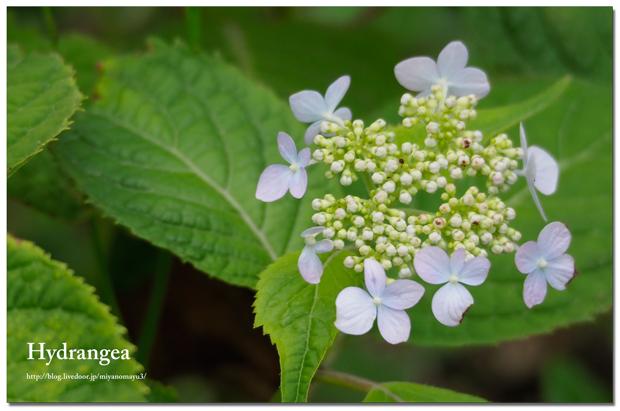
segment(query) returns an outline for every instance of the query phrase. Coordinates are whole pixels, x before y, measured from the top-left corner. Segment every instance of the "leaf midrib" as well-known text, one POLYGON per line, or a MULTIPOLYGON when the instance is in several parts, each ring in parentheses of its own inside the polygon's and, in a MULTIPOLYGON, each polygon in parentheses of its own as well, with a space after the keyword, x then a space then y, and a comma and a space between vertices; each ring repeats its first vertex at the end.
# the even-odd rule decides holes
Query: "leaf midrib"
POLYGON ((136 135, 164 150, 175 157, 184 164, 187 168, 204 182, 225 198, 234 209, 238 212, 240 216, 259 240, 269 255, 272 260, 277 260, 277 255, 268 241, 264 234, 256 225, 234 197, 228 191, 217 184, 206 174, 182 153, 175 148, 169 147, 151 138, 140 130, 125 122, 103 111, 94 109, 90 113, 100 116, 113 123, 130 131, 136 135))

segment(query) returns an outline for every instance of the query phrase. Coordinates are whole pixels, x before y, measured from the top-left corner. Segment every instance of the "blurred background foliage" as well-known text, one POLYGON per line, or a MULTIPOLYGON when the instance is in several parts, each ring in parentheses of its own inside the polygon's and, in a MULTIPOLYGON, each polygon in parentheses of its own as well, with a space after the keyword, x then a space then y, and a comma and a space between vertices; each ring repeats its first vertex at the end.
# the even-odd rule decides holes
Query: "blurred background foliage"
MULTIPOLYGON (((612 8, 203 8, 92 8, 8 8, 7 37, 27 51, 57 51, 76 69, 78 85, 87 98, 85 110, 96 97, 95 86, 100 75, 100 62, 120 53, 141 54, 149 37, 179 38, 240 68, 246 75, 274 90, 283 99, 302 89, 324 90, 337 77, 348 73, 354 80, 344 101, 358 117, 371 121, 379 115, 396 124, 399 98, 403 90, 393 77, 393 65, 410 56, 428 55, 434 58, 448 42, 458 39, 468 45, 470 64, 486 70, 493 90, 478 107, 487 108, 518 102, 536 94, 567 73, 576 78, 580 88, 611 89, 613 74, 612 8)), ((361 337, 340 335, 323 366, 380 381, 408 381, 446 388, 501 402, 612 402, 613 318, 610 311, 591 323, 576 325, 553 333, 489 347, 423 348, 409 345, 389 346, 371 334, 361 337)), ((216 281, 173 258, 160 321, 149 358, 142 360, 150 377, 176 389, 179 401, 268 401, 279 386, 278 354, 260 329, 252 329, 253 292, 216 281)), ((131 341, 137 345, 156 278, 157 262, 167 258, 167 252, 157 249, 101 216, 94 207, 81 205, 82 197, 62 173, 51 181, 45 177, 55 165, 52 157, 43 152, 9 180, 8 229, 14 236, 31 240, 97 288, 103 302, 110 304, 128 329, 131 341), (27 172, 39 175, 38 185, 51 185, 46 202, 30 208, 27 172)), ((364 394, 316 383, 312 386, 309 400, 321 402, 362 401, 364 394)), ((592 103, 586 109, 612 110, 592 103)))

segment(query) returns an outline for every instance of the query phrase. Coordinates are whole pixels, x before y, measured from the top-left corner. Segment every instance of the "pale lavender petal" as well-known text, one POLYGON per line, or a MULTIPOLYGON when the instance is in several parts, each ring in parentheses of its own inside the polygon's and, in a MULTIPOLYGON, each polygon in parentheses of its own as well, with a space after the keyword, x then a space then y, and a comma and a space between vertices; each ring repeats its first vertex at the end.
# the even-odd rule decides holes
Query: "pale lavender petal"
POLYGON ((319 120, 310 125, 306 131, 304 138, 305 143, 308 145, 312 144, 317 134, 321 134, 320 133, 321 124, 325 121, 322 119, 319 120))
POLYGON ((325 96, 325 102, 328 113, 333 113, 338 105, 342 100, 348 89, 350 85, 350 76, 343 76, 338 79, 328 87, 325 96))
POLYGON ((312 227, 303 231, 301 234, 301 237, 305 238, 306 237, 319 233, 328 228, 323 226, 318 226, 316 227, 312 227))
POLYGON ((391 344, 396 344, 406 342, 409 338, 411 327, 410 319, 406 312, 401 310, 396 310, 381 304, 378 308, 378 327, 381 334, 386 341, 391 344))
POLYGON ((256 198, 265 202, 271 202, 280 199, 285 195, 289 188, 289 183, 293 176, 293 173, 288 166, 278 164, 267 167, 260 176, 256 193, 256 198))
POLYGON ((536 168, 535 187, 542 193, 546 195, 552 194, 556 191, 559 174, 559 168, 557 163, 549 153, 539 147, 531 146, 528 150, 528 157, 532 156, 536 156, 536 168))
POLYGON ((542 206, 538 198, 537 193, 535 188, 537 161, 537 157, 528 155, 528 159, 525 172, 526 179, 529 190, 534 201, 544 221, 547 221, 547 218, 542 208, 542 206))
POLYGON ((526 135, 524 129, 522 121, 520 124, 520 143, 524 153, 523 158, 522 160, 524 165, 524 169, 526 168, 527 162, 528 151, 527 150, 527 142, 526 135))
POLYGON ((559 257, 567 251, 571 241, 571 234, 567 226, 560 222, 552 222, 543 228, 538 237, 538 244, 541 250, 541 256, 545 258, 545 260, 550 260, 559 257))
POLYGON ((350 109, 346 107, 342 107, 333 112, 334 116, 341 118, 343 120, 351 120, 352 118, 352 113, 350 109))
POLYGON ((377 314, 377 310, 372 298, 367 292, 360 288, 356 287, 347 287, 341 291, 336 299, 336 305, 337 311, 335 325, 339 330, 347 334, 356 335, 363 335, 371 329, 377 314))
POLYGON ((449 90, 448 95, 454 95, 458 97, 474 94, 479 99, 484 97, 490 92, 490 86, 486 74, 480 69, 468 67, 461 70, 449 78, 449 90))
POLYGON ((332 240, 327 239, 323 239, 323 240, 317 242, 314 247, 315 251, 317 254, 321 254, 326 253, 332 251, 334 244, 332 240))
POLYGON ((466 262, 458 275, 460 283, 472 286, 477 286, 483 283, 487 278, 491 265, 490 261, 485 256, 478 256, 466 262))
POLYGON ((304 196, 307 186, 307 180, 308 182, 307 173, 305 168, 299 168, 292 176, 290 180, 289 185, 290 191, 292 196, 299 199, 304 196))
POLYGON ((542 270, 537 268, 529 274, 525 281, 523 295, 524 301, 527 307, 530 308, 543 302, 547 292, 547 282, 544 274, 542 270))
POLYGON ((414 259, 414 266, 416 271, 421 278, 428 283, 433 284, 441 284, 447 282, 451 274, 450 269, 450 260, 446 252, 441 248, 434 246, 428 246, 418 251, 414 259))
POLYGON ((371 259, 367 259, 364 261, 365 283, 367 288, 369 292, 372 297, 381 297, 383 291, 386 286, 387 278, 385 271, 383 267, 378 261, 371 259))
POLYGON ((413 91, 424 91, 429 90, 432 85, 439 83, 440 78, 435 61, 427 57, 417 57, 408 59, 397 64, 395 68, 395 75, 398 82, 404 87, 413 91))
POLYGON ((298 155, 295 144, 292 138, 288 134, 283 132, 279 132, 277 137, 278 147, 280 153, 285 160, 290 164, 297 163, 298 155))
POLYGON ((447 45, 440 53, 437 60, 437 69, 440 77, 447 79, 451 77, 459 71, 465 68, 468 58, 468 52, 465 46, 458 40, 447 45))
POLYGON ((461 248, 452 253, 450 260, 450 270, 451 274, 456 275, 460 272, 463 266, 466 256, 466 250, 461 248))
POLYGON ((425 98, 433 94, 431 89, 429 86, 429 88, 423 91, 416 95, 416 99, 423 98, 425 98))
POLYGON ((416 282, 411 280, 407 280, 403 279, 394 281, 386 286, 380 298, 382 299, 382 304, 393 309, 402 310, 410 308, 417 304, 424 294, 425 290, 423 286, 416 282))
POLYGON ((537 264, 542 255, 539 245, 534 241, 529 241, 524 244, 518 248, 515 257, 515 262, 517 267, 520 272, 524 274, 528 274, 537 268, 537 264))
POLYGON ((323 273, 323 266, 321 261, 315 252, 314 247, 305 246, 299 258, 298 262, 298 266, 300 273, 304 279, 309 283, 314 284, 318 284, 323 273))
POLYGON ((432 311, 438 321, 447 326, 457 326, 461 323, 466 312, 474 302, 473 298, 468 290, 462 285, 458 283, 448 283, 439 289, 435 294, 432 301, 432 311))
POLYGON ((315 91, 305 90, 292 95, 289 99, 291 110, 298 121, 305 123, 310 123, 322 119, 326 112, 326 105, 322 95, 315 91))
POLYGON ((297 164, 301 167, 305 167, 309 164, 311 157, 311 152, 310 148, 305 148, 300 151, 298 156, 297 157, 297 164))
POLYGON ((554 288, 558 290, 564 290, 570 281, 578 274, 575 268, 575 265, 573 257, 567 254, 565 254, 557 258, 547 261, 547 267, 543 269, 547 282, 554 288))

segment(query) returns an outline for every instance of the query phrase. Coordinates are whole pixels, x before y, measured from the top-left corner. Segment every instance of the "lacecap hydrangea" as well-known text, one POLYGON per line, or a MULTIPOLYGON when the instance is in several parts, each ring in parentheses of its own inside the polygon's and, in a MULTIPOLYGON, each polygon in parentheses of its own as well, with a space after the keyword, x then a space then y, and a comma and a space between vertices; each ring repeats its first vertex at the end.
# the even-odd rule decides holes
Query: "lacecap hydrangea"
POLYGON ((311 124, 304 135, 305 144, 315 146, 298 151, 291 137, 282 131, 277 138, 280 153, 289 165, 271 165, 260 177, 255 197, 263 201, 276 201, 289 191, 296 198, 303 197, 307 184, 306 168, 318 163, 327 164, 326 179, 336 179, 345 187, 362 178, 368 190, 367 198, 350 195, 340 199, 329 193, 312 201, 314 226, 300 233, 306 243, 298 262, 300 274, 309 283, 320 283, 323 266, 317 254, 348 248, 355 253, 344 260, 344 266, 364 276, 368 292, 355 287, 344 289, 336 300, 337 315, 335 326, 343 332, 358 335, 367 332, 378 317, 380 333, 392 344, 408 340, 411 323, 404 310, 416 305, 425 289, 411 278, 415 275, 430 284, 445 284, 433 296, 432 311, 439 322, 447 326, 458 326, 474 301, 466 286, 482 286, 491 268, 488 254, 510 254, 517 250, 517 269, 528 276, 524 286, 524 301, 529 308, 544 301, 547 283, 561 291, 576 274, 573 258, 565 253, 570 243, 570 233, 563 223, 552 222, 541 233, 538 243, 531 241, 519 249, 522 234, 512 227, 517 212, 500 198, 523 176, 542 218, 547 221, 536 191, 549 196, 555 192, 559 175, 558 163, 542 148, 527 145, 524 125, 520 125, 520 147, 515 147, 506 134, 487 136, 475 128, 477 102, 491 91, 486 74, 480 69, 467 67, 468 53, 462 42, 452 42, 440 53, 436 62, 429 57, 414 57, 395 66, 396 81, 411 92, 401 96, 398 112, 404 127, 389 127, 381 118, 369 124, 354 118, 347 107, 338 108, 350 85, 350 78, 344 75, 329 86, 324 96, 315 91, 302 91, 290 97, 290 107, 298 121, 311 124), (420 192, 440 196, 442 203, 436 211, 423 211, 409 208, 420 192), (457 190, 455 182, 481 176, 485 182, 484 190, 473 184, 464 190, 457 190), (389 279, 384 272, 395 267, 400 280, 389 279))

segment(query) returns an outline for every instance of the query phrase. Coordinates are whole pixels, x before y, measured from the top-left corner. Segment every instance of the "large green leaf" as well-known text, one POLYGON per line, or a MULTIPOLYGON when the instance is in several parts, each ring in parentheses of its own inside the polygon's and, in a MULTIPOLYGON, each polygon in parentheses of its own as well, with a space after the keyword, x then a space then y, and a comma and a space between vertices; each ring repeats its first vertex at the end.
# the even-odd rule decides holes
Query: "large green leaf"
MULTIPOLYGON (((545 332, 577 322, 590 320, 612 306, 612 95, 609 88, 581 81, 574 81, 558 102, 525 123, 529 144, 545 148, 559 161, 561 171, 557 192, 551 196, 540 195, 540 200, 550 221, 561 221, 567 224, 572 233, 572 241, 568 253, 573 256, 580 273, 565 290, 560 292, 550 287, 544 302, 530 310, 524 304, 522 295, 525 276, 517 271, 514 261, 514 254, 491 257, 492 268, 485 283, 476 287, 468 287, 476 301, 458 327, 444 327, 433 316, 431 310, 432 297, 439 286, 424 284, 427 291, 416 309, 409 312, 412 322, 411 343, 429 345, 488 344, 545 332)), ((523 234, 520 243, 536 239, 540 231, 546 224, 540 216, 524 182, 519 180, 509 193, 503 195, 506 205, 514 208, 518 215, 511 225, 523 234)), ((513 127, 508 133, 515 145, 519 145, 518 127, 513 127)))
POLYGON ((365 398, 363 402, 380 402, 384 403, 389 402, 408 402, 431 403, 458 403, 487 402, 484 399, 466 394, 460 393, 445 389, 418 384, 403 382, 389 382, 387 383, 382 383, 380 387, 372 389, 365 398))
POLYGON ((104 77, 99 87, 100 98, 59 144, 57 153, 92 202, 139 236, 172 251, 201 270, 230 283, 250 287, 256 284, 258 274, 279 255, 301 248, 303 242, 299 234, 311 224, 311 200, 329 190, 339 196, 338 184, 325 185, 321 167, 308 168, 309 186, 303 200, 297 200, 288 195, 273 204, 256 200, 254 193, 261 172, 271 164, 285 162, 277 151, 277 132, 286 131, 296 140, 300 150, 304 128, 295 120, 288 107, 267 90, 247 80, 233 68, 207 55, 193 53, 181 44, 170 46, 154 40, 154 50, 140 58, 132 57, 107 63, 104 77))
POLYGON ((38 352, 33 354, 34 360, 29 360, 29 343, 33 342, 35 350, 41 347, 38 343, 45 343, 45 349, 61 349, 66 342, 67 349, 128 350, 131 357, 136 348, 121 337, 126 331, 109 312, 109 308, 98 301, 93 288, 84 284, 83 279, 73 275, 66 265, 50 259, 42 250, 31 243, 8 236, 7 267, 7 402, 47 402, 51 401, 68 402, 143 402, 149 390, 141 381, 122 379, 108 381, 100 379, 93 382, 82 379, 29 379, 26 375, 47 376, 106 374, 111 375, 137 375, 143 371, 142 366, 133 359, 125 360, 111 360, 108 365, 101 365, 99 360, 63 360, 56 358, 46 365, 49 360, 40 360, 38 352))
POLYGON ((46 55, 35 53, 24 55, 16 45, 9 45, 7 52, 7 168, 9 176, 59 134, 68 127, 70 118, 78 108, 83 98, 76 85, 72 68, 64 64, 60 56, 52 53, 46 55))
POLYGON ((260 274, 255 303, 255 327, 262 326, 264 331, 277 346, 280 357, 282 402, 305 402, 312 379, 327 350, 332 344, 338 332, 334 325, 336 314, 335 300, 340 291, 349 286, 362 286, 364 276, 344 267, 343 262, 348 252, 334 253, 330 256, 321 256, 324 263, 324 272, 319 285, 308 284, 300 275, 297 264, 300 253, 294 252, 281 257, 260 274))

